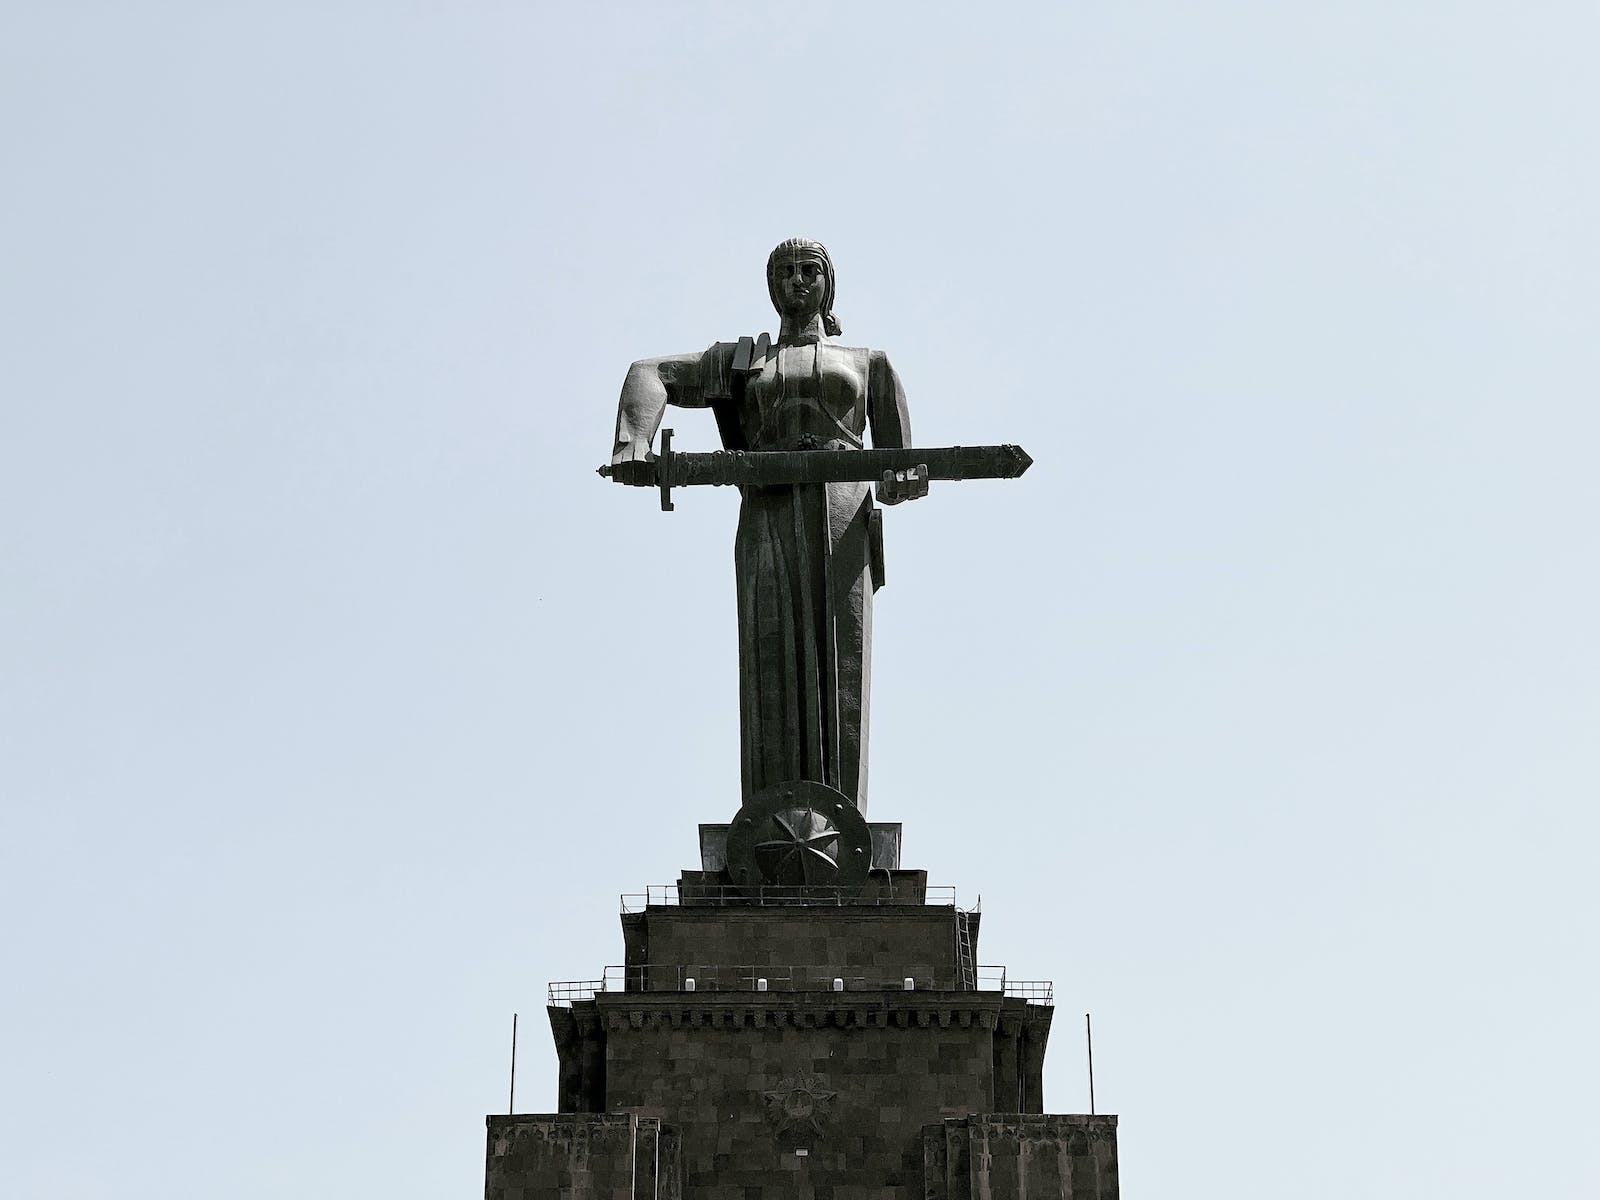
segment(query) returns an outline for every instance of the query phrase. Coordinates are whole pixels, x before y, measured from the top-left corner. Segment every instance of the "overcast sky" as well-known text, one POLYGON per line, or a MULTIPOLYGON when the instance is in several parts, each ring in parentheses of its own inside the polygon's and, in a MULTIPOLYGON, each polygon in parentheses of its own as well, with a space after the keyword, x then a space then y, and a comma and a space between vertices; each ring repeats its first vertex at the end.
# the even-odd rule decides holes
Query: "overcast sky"
MULTIPOLYGON (((0 1194, 31 1200, 476 1196, 482 1189, 485 1112, 504 1110, 510 1014, 523 1014, 518 1109, 556 1107, 544 988, 622 959, 617 899, 696 865, 696 823, 727 821, 739 804, 730 491, 682 493, 676 512, 599 479, 627 363, 774 328, 761 271, 772 244, 800 233, 833 251, 844 340, 890 353, 922 444, 1020 442, 1037 462, 1020 482, 948 484, 886 515, 888 584, 876 607, 871 818, 905 822, 905 859, 984 911, 981 961, 1056 983, 1046 1109, 1085 1111, 1081 1014, 1095 1012, 1098 1108, 1120 1114, 1125 1195, 1224 1200, 1600 1195, 1596 919, 1600 695, 1598 14, 1594 4, 1366 1, 1082 4, 25 3, 0 11, 0 1194)), ((706 413, 677 412, 680 445, 715 444, 706 413)))

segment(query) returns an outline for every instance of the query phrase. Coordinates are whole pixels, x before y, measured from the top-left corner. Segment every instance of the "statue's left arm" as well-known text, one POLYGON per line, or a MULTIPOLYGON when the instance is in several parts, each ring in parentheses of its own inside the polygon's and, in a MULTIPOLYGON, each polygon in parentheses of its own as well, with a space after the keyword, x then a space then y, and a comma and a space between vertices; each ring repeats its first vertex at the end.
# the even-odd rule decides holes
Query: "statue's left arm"
MULTIPOLYGON (((868 419, 873 446, 880 448, 908 448, 913 445, 903 384, 884 353, 874 350, 870 356, 868 390, 868 419)), ((927 496, 928 480, 924 472, 913 469, 886 474, 877 484, 877 496, 880 503, 890 505, 927 496)))

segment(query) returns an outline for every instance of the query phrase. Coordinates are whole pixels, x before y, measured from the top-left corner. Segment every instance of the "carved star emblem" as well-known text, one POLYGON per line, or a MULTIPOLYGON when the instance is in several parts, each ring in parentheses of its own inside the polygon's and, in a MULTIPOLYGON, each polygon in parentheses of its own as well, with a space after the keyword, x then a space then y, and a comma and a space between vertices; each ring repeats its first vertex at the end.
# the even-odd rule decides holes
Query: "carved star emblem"
POLYGON ((872 844, 870 828, 855 805, 837 789, 816 781, 796 780, 770 785, 746 799, 728 828, 726 858, 730 879, 741 891, 764 902, 783 903, 831 902, 860 890, 870 869, 872 844))
POLYGON ((774 812, 761 832, 764 836, 755 845, 756 856, 765 877, 780 884, 800 886, 831 883, 839 874, 839 842, 841 833, 828 816, 818 812, 809 805, 774 812))
POLYGON ((781 1135, 804 1133, 822 1136, 836 1092, 828 1089, 823 1078, 815 1073, 803 1072, 783 1078, 776 1089, 763 1093, 767 1118, 781 1135))

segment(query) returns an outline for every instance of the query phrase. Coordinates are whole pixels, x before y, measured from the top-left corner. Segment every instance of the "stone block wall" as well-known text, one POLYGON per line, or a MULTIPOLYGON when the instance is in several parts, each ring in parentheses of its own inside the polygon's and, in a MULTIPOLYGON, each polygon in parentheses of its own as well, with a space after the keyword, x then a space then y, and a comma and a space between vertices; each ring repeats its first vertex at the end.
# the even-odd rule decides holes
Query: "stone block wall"
POLYGON ((983 1113, 927 1125, 923 1140, 926 1189, 920 1200, 1119 1200, 1115 1116, 1013 1114, 983 1113))
POLYGON ((679 1139, 676 1131, 656 1120, 625 1113, 489 1116, 485 1198, 494 1200, 682 1200, 679 1139))
MULTIPOLYGON (((653 907, 624 917, 626 985, 549 1009, 560 1063, 559 1102, 567 1117, 491 1118, 488 1200, 639 1200, 789 1200, 1115 1200, 1117 1196, 1115 1117, 1043 1117, 1042 1070, 1053 1009, 996 991, 978 991, 963 975, 962 915, 949 906, 891 904, 776 906, 719 903, 653 907), (637 1168, 648 1159, 663 1165, 654 1175, 637 1168)), ((976 962, 976 914, 970 915, 966 941, 976 962)))
POLYGON ((790 1194, 772 1190, 785 1172, 799 1171, 818 1197, 869 1195, 875 1200, 921 1200, 924 1128, 929 1122, 1004 1108, 1040 1111, 1043 1052, 1053 1010, 991 992, 908 992, 893 990, 873 993, 610 993, 551 1012, 562 1063, 562 1101, 661 1120, 681 1132, 684 1193, 695 1200, 746 1200, 790 1194))
POLYGON ((737 1008, 684 1007, 615 1010, 607 1032, 607 1099, 613 1108, 669 1119, 684 1131, 684 1186, 696 1200, 738 1200, 771 1194, 763 1189, 802 1156, 812 1189, 872 1185, 874 1197, 916 1197, 922 1182, 921 1128, 930 1118, 992 1109, 995 1009, 923 998, 916 1008, 857 1000, 854 1008, 794 1004, 792 998, 774 997, 762 1004, 740 1003, 737 1008))
MULTIPOLYGON (((916 989, 951 990, 958 988, 957 913, 951 906, 912 906, 775 908, 749 907, 661 907, 623 916, 627 990, 681 991, 685 977, 694 977, 698 991, 754 991, 756 978, 767 978, 770 990, 826 990, 837 977, 850 990, 901 986, 904 978, 913 978, 916 989)), ((977 913, 965 917, 976 956, 977 913)))

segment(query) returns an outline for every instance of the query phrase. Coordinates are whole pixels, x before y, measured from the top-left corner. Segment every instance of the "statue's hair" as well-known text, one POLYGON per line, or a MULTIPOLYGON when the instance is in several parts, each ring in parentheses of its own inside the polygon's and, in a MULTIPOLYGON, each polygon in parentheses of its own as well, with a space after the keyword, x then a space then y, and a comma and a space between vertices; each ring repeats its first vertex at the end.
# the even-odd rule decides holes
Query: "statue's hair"
POLYGON ((766 268, 769 296, 775 308, 781 312, 774 274, 774 269, 781 255, 799 253, 813 254, 820 258, 823 264, 825 282, 821 315, 825 331, 828 336, 836 337, 842 334, 842 326, 832 311, 835 292, 835 272, 827 249, 818 241, 796 237, 781 242, 770 254, 766 268))

